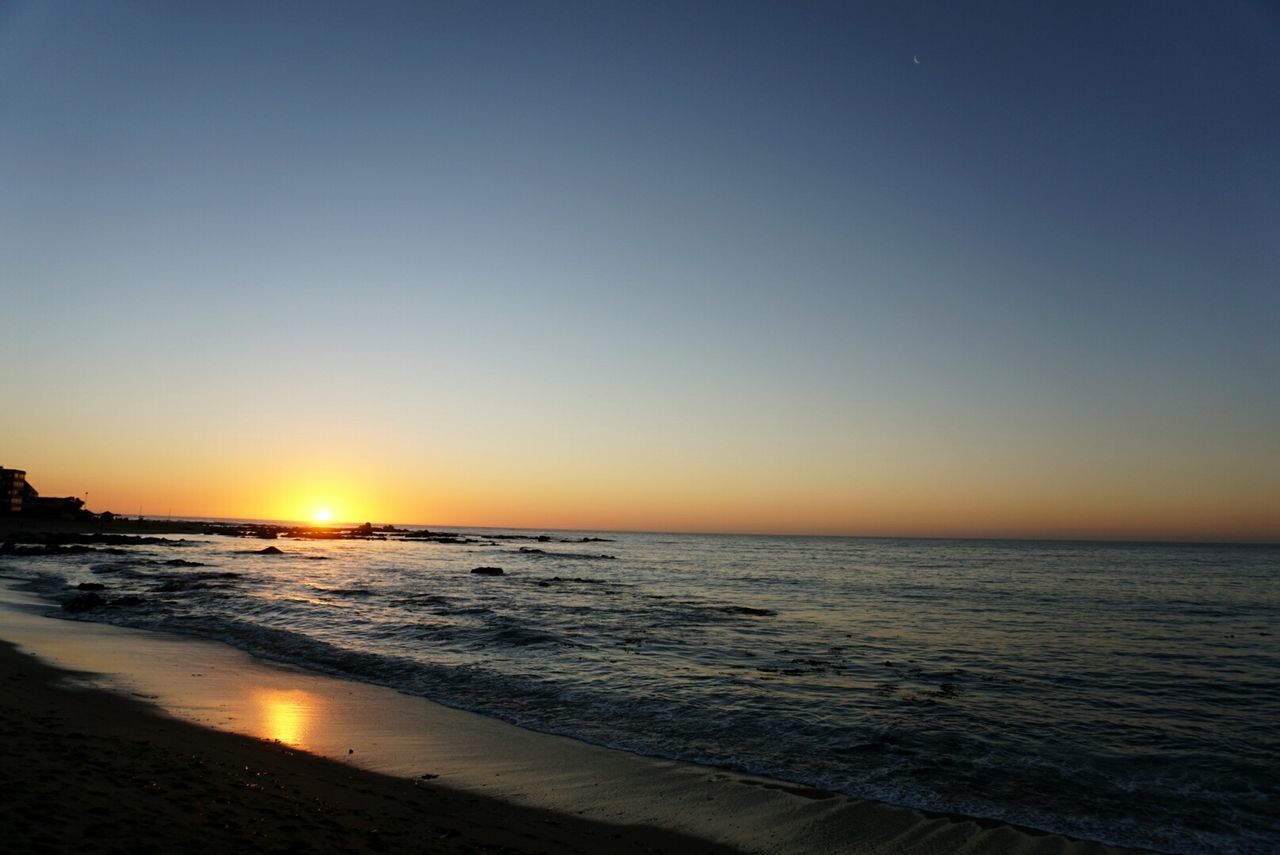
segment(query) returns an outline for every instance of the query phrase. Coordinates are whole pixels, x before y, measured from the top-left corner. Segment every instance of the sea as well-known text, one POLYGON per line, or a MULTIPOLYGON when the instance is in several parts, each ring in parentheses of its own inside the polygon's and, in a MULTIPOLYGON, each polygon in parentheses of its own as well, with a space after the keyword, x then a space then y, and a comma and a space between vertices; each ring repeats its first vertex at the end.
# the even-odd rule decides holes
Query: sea
POLYGON ((78 584, 101 584, 103 604, 63 616, 223 640, 256 656, 385 686, 534 729, 643 755, 700 763, 914 808, 986 818, 1102 842, 1175 853, 1280 852, 1280 546, 657 534, 467 529, 454 539, 390 536, 385 540, 258 540, 189 534, 178 542, 113 548, 113 552, 0 559, 0 573, 24 578, 42 595, 65 602, 83 594, 78 584), (480 567, 501 568, 501 576, 472 573, 480 567))

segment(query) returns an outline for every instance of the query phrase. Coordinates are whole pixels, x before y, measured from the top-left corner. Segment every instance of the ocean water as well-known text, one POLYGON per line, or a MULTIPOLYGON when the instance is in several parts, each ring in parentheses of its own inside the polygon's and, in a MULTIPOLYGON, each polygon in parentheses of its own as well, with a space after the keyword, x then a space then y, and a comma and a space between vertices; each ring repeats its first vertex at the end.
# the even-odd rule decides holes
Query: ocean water
POLYGON ((0 574, 23 576, 48 597, 67 600, 80 582, 100 582, 107 605, 66 616, 217 638, 263 657, 385 685, 526 726, 639 753, 730 768, 902 805, 1002 820, 1090 839, 1172 852, 1280 852, 1280 547, 636 534, 609 534, 607 542, 581 542, 584 533, 471 530, 456 544, 413 541, 272 541, 285 555, 256 555, 267 541, 191 535, 183 545, 129 546, 111 554, 0 558, 0 574), (502 577, 470 574, 478 566, 502 567, 502 577))

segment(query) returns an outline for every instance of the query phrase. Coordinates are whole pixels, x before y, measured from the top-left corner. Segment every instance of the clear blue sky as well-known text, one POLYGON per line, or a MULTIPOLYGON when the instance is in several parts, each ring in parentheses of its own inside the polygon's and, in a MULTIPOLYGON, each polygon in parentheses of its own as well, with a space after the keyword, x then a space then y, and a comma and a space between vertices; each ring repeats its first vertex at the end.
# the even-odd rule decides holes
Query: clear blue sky
POLYGON ((1280 536, 1280 6, 1270 3, 152 3, 0 3, 0 281, 6 325, 0 393, 23 404, 21 424, 0 426, 0 463, 44 473, 50 488, 189 513, 288 514, 312 492, 357 516, 424 522, 857 532, 1280 536), (294 485, 264 505, 266 482, 294 485))

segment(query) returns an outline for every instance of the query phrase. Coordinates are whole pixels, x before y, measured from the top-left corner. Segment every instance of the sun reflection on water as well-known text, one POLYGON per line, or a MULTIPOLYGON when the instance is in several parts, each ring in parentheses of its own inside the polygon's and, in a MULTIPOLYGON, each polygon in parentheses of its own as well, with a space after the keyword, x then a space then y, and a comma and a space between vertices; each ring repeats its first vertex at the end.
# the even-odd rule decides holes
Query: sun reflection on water
POLYGON ((306 747, 310 732, 317 723, 323 711, 323 698, 302 690, 261 689, 254 692, 253 697, 261 711, 260 736, 300 748, 306 747))

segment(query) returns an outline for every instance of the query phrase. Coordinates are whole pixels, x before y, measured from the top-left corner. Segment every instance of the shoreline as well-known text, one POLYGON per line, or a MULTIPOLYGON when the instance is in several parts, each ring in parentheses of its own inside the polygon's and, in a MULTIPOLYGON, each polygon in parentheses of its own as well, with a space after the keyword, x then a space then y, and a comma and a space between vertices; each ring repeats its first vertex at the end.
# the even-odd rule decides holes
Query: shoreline
MULTIPOLYGON (((229 797, 218 782, 240 768, 265 769, 308 799, 332 799, 338 813, 357 818, 338 844, 359 851, 412 851, 416 823, 469 830, 458 835, 461 852, 497 845, 504 851, 594 851, 605 841, 615 851, 904 852, 960 851, 1079 855, 1131 851, 987 820, 926 813, 715 769, 651 759, 531 731, 379 687, 261 662, 223 643, 44 616, 52 608, 9 587, 0 606, 0 638, 23 649, 0 659, 29 665, 21 678, 0 670, 5 682, 32 681, 41 691, 4 691, 4 768, 27 769, 20 781, 4 783, 5 809, 54 820, 58 802, 18 796, 32 775, 53 783, 34 792, 72 792, 103 773, 116 783, 114 795, 86 810, 110 813, 118 799, 153 799, 149 791, 168 786, 170 800, 158 803, 167 811, 214 805, 241 827, 263 828, 299 806, 296 800, 263 808, 254 779, 239 781, 229 797), (202 763, 221 772, 208 787, 181 772, 177 746, 194 745, 202 763), (361 811, 391 811, 404 831, 366 838, 361 811), (435 815, 405 789, 449 792, 444 815, 435 815), (118 769, 112 744, 125 750, 126 766, 118 769), (528 825, 556 830, 556 837, 527 832, 528 825), (307 782, 312 776, 325 795, 313 795, 307 782), (125 784, 153 781, 135 792, 125 784), (283 702, 262 708, 263 696, 283 702), (361 778, 358 788, 343 775, 361 778), (387 841, 403 835, 402 847, 387 841)), ((279 821, 279 834, 258 841, 325 845, 296 823, 279 821)))
POLYGON ((5 746, 0 771, 0 817, 6 844, 16 851, 157 851, 180 847, 203 851, 287 851, 590 852, 605 846, 617 852, 732 853, 733 849, 661 829, 641 826, 617 826, 518 805, 440 785, 383 775, 252 737, 216 731, 163 715, 149 704, 111 692, 66 684, 78 675, 52 666, 6 642, 0 642, 0 728, 5 746))
MULTIPOLYGON (((486 800, 481 808, 459 803, 447 817, 421 820, 470 827, 497 834, 512 851, 525 851, 517 838, 526 823, 556 829, 558 837, 529 840, 531 851, 590 851, 601 844, 601 826, 639 848, 618 851, 915 852, 1112 853, 1130 851, 982 819, 937 814, 867 801, 723 770, 647 758, 532 731, 380 687, 266 663, 220 642, 44 616, 55 607, 7 586, 0 604, 0 637, 52 664, 44 694, 55 701, 45 715, 68 716, 75 710, 127 702, 129 726, 142 733, 173 721, 201 749, 204 763, 217 764, 249 743, 266 752, 254 763, 274 763, 272 775, 305 779, 315 762, 386 779, 374 789, 389 799, 405 786, 486 800), (59 689, 52 683, 60 678, 78 687, 59 689), (307 757, 305 767, 289 765, 296 757, 307 757)), ((83 750, 97 716, 33 735, 17 727, 6 712, 7 743, 30 748, 32 740, 66 750, 83 750)), ((235 809, 260 825, 269 822, 254 804, 254 787, 244 783, 235 809)), ((166 753, 140 749, 139 767, 170 768, 173 758, 166 753)), ((41 773, 74 789, 83 777, 56 766, 41 773)), ((491 845, 469 831, 460 837, 469 851, 491 845)), ((333 768, 315 775, 334 788, 333 768)), ((367 850, 387 851, 387 835, 367 850)), ((227 798, 204 791, 196 801, 227 798)), ((353 837, 340 845, 361 851, 353 837)))

